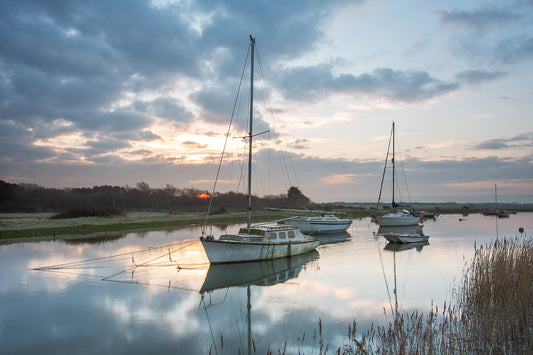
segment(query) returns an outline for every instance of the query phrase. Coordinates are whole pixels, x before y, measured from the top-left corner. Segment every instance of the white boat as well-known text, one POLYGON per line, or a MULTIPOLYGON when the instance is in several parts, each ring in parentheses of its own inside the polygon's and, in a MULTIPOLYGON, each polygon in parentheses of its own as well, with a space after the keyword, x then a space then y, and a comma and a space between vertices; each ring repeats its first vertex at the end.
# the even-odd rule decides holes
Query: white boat
POLYGON ((309 210, 286 209, 280 208, 266 208, 270 210, 311 213, 320 213, 320 215, 308 216, 298 216, 279 221, 278 224, 289 225, 296 227, 303 233, 308 234, 328 234, 345 232, 350 226, 353 220, 345 218, 340 218, 330 212, 323 211, 309 210))
POLYGON ((390 242, 395 243, 408 243, 427 242, 429 238, 429 236, 422 234, 423 235, 417 234, 405 234, 402 233, 398 234, 387 234, 383 236, 390 242))
POLYGON ((256 225, 251 225, 252 197, 251 185, 252 177, 252 138, 258 134, 253 134, 253 91, 254 57, 255 39, 250 35, 251 57, 251 71, 249 127, 249 133, 247 137, 249 141, 248 164, 248 217, 247 226, 240 229, 238 233, 221 235, 218 240, 211 235, 202 235, 200 239, 210 263, 214 264, 223 263, 266 260, 293 256, 309 252, 317 248, 320 242, 316 237, 303 234, 298 228, 291 226, 268 226, 264 224, 256 225))
POLYGON ((482 211, 482 214, 486 216, 496 216, 499 218, 506 218, 510 217, 511 212, 512 213, 516 214, 516 212, 503 210, 498 209, 498 199, 497 190, 497 186, 495 183, 495 208, 487 209, 489 210, 482 211))
POLYGON ((378 235, 381 235, 391 243, 411 243, 428 242, 429 236, 424 234, 422 227, 419 225, 416 226, 396 226, 388 227, 380 226, 378 230, 378 235))
POLYGON ((350 226, 353 220, 349 219, 341 219, 334 215, 326 215, 322 216, 300 216, 300 217, 288 220, 281 222, 287 225, 291 225, 297 227, 303 233, 314 233, 319 234, 338 233, 346 231, 350 226))
MULTIPOLYGON (((417 225, 421 219, 418 213, 416 213, 408 209, 402 209, 395 212, 382 215, 376 215, 373 219, 381 226, 406 226, 417 225)), ((392 202, 391 204, 393 209, 400 207, 410 207, 408 206, 403 206, 395 202, 395 124, 393 121, 392 126, 391 137, 389 141, 389 148, 387 151, 387 157, 383 174, 381 184, 381 186, 378 198, 377 209, 379 209, 383 184, 390 147, 392 140, 392 202)))
POLYGON ((419 221, 420 221, 420 217, 409 210, 401 210, 396 212, 387 214, 380 216, 375 217, 378 224, 383 227, 404 226, 411 226, 418 225, 419 221))

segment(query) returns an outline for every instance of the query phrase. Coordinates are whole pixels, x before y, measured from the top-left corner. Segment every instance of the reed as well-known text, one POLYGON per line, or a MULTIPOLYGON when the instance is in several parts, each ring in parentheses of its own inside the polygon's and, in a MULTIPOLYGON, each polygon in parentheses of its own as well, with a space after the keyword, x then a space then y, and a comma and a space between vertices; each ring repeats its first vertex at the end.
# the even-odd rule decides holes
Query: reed
POLYGON ((475 247, 475 253, 472 261, 465 265, 461 282, 455 291, 451 306, 444 305, 441 311, 435 305, 428 314, 416 312, 396 314, 388 325, 376 327, 372 326, 366 333, 358 334, 355 320, 348 328, 348 343, 337 349, 336 354, 446 354, 469 353, 490 353, 529 354, 533 353, 533 277, 533 242, 530 238, 516 237, 511 239, 497 240, 490 245, 475 247))

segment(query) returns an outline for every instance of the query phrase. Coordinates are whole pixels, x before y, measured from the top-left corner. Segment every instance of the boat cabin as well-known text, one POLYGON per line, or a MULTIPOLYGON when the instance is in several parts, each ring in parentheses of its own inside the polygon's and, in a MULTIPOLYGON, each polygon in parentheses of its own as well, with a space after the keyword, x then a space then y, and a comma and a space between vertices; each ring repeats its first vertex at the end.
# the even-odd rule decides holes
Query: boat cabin
POLYGON ((249 233, 247 227, 240 228, 238 234, 233 234, 221 235, 219 239, 228 241, 249 242, 263 242, 268 241, 269 243, 276 242, 281 243, 291 241, 296 239, 298 231, 296 228, 288 226, 270 226, 268 227, 251 227, 249 233))

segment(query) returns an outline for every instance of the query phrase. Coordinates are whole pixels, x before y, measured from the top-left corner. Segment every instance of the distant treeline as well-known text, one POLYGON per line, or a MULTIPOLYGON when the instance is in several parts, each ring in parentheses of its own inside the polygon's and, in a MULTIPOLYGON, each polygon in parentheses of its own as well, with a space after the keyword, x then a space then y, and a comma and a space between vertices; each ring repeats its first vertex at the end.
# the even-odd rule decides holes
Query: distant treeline
MULTIPOLYGON (((48 188, 33 184, 13 184, 0 180, 0 212, 58 212, 70 210, 96 208, 110 208, 128 210, 158 210, 172 212, 205 212, 209 204, 209 191, 192 188, 178 188, 168 184, 163 188, 151 188, 146 182, 138 182, 135 187, 123 187, 106 185, 89 188, 48 188)), ((262 197, 252 196, 252 210, 262 210, 266 207, 272 207, 301 208, 309 205, 311 201, 296 187, 290 187, 286 194, 274 195, 262 197)), ((220 213, 246 210, 248 196, 244 193, 232 192, 225 193, 217 193, 212 203, 211 209, 212 213, 220 213)))

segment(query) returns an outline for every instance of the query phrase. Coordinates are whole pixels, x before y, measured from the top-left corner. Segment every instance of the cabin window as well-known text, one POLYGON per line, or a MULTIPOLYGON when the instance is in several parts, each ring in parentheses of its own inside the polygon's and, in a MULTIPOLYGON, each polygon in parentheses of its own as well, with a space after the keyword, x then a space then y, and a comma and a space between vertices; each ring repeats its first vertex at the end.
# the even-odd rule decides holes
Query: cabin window
MULTIPOLYGON (((260 229, 251 228, 250 230, 250 234, 253 235, 265 236, 265 231, 260 229)), ((246 234, 248 233, 248 229, 245 227, 241 228, 240 227, 239 234, 246 234)))
POLYGON ((269 240, 270 239, 276 239, 276 233, 272 232, 268 232, 267 236, 269 240))
POLYGON ((279 232, 279 238, 282 239, 286 239, 286 232, 279 232))
POLYGON ((289 231, 288 233, 288 237, 291 238, 295 238, 295 232, 293 231, 289 231))
POLYGON ((242 237, 237 235, 222 235, 220 238, 220 240, 225 240, 238 241, 242 241, 242 237))

